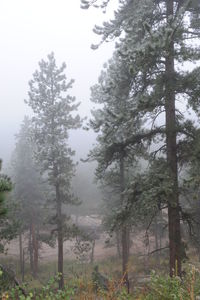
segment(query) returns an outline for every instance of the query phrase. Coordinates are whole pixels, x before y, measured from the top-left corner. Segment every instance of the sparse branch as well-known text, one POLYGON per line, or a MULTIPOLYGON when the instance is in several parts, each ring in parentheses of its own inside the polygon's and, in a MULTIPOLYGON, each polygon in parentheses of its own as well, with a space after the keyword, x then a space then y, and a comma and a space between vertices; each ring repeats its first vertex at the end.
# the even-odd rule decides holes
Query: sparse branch
POLYGON ((165 250, 170 248, 168 247, 170 246, 166 246, 158 249, 156 249, 150 252, 148 252, 148 255, 151 255, 159 251, 165 250))
POLYGON ((163 145, 156 150, 151 153, 151 154, 154 160, 156 157, 156 155, 164 149, 166 149, 166 144, 163 145))

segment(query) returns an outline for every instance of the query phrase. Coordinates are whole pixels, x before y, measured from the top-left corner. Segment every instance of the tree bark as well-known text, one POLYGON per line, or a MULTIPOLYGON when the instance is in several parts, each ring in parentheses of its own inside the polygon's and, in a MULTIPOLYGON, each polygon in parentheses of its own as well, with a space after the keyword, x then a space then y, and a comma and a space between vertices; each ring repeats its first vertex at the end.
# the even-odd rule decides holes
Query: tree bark
MULTIPOLYGON (((121 238, 122 244, 122 270, 123 274, 124 282, 127 288, 128 294, 129 292, 129 287, 128 268, 129 250, 128 244, 129 246, 128 237, 128 229, 126 224, 123 224, 122 231, 122 240, 121 238)), ((123 203, 124 198, 123 193, 125 189, 125 176, 124 163, 124 159, 123 154, 120 159, 120 184, 121 196, 120 194, 121 199, 121 203, 123 203)))
POLYGON ((62 211, 62 203, 60 197, 59 189, 59 185, 57 185, 56 188, 56 195, 57 213, 57 222, 58 240, 58 272, 60 276, 59 283, 59 289, 63 289, 64 288, 64 284, 63 267, 63 230, 62 211))
MULTIPOLYGON (((176 133, 176 125, 175 102, 174 75, 175 75, 174 60, 174 42, 172 36, 167 48, 165 60, 166 68, 165 72, 166 76, 166 83, 165 87, 166 97, 165 101, 166 119, 166 133, 167 155, 167 161, 172 182, 173 190, 168 199, 168 220, 169 238, 170 260, 170 273, 171 277, 175 271, 177 275, 181 275, 181 244, 180 221, 180 214, 179 203, 178 186, 177 163, 176 133)), ((174 13, 174 0, 166 0, 167 16, 167 21, 169 25, 173 19, 172 17, 174 13)))
POLYGON ((122 229, 122 267, 124 279, 125 284, 127 288, 128 294, 129 292, 129 286, 128 269, 128 261, 129 257, 128 255, 129 251, 128 246, 128 234, 127 227, 125 224, 122 229))

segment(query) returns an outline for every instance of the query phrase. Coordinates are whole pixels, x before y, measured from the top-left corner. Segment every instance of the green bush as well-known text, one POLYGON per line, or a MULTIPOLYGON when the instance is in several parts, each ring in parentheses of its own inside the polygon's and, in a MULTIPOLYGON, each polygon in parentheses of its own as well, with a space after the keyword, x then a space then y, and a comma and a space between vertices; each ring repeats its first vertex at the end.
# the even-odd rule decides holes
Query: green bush
POLYGON ((142 299, 149 300, 173 300, 188 299, 190 298, 185 298, 185 291, 182 285, 181 279, 178 277, 164 277, 153 273, 151 278, 151 282, 149 286, 149 290, 147 295, 142 299))
POLYGON ((194 300, 196 296, 200 294, 200 278, 199 273, 194 267, 190 267, 187 271, 183 278, 176 276, 171 277, 169 276, 164 276, 158 275, 153 272, 152 273, 150 284, 146 287, 145 292, 141 295, 139 299, 144 300, 194 300))
MULTIPOLYGON (((118 282, 110 280, 109 281, 107 289, 100 289, 95 290, 93 282, 85 278, 74 278, 68 281, 63 290, 59 290, 58 287, 59 274, 53 278, 45 285, 41 288, 36 290, 28 290, 27 286, 4 289, 2 293, 0 291, 0 299, 19 300, 59 300, 66 299, 64 300, 96 299, 97 296, 99 299, 130 300, 136 299, 139 300, 192 300, 197 299, 196 296, 200 294, 200 278, 199 271, 193 267, 189 267, 183 278, 177 276, 171 277, 169 276, 159 275, 154 272, 152 272, 150 283, 145 286, 141 293, 141 290, 132 294, 128 294, 123 284, 123 281, 118 282), (23 290, 29 291, 25 296, 23 290)), ((8 281, 3 277, 3 273, 0 269, 0 280, 8 281)))
POLYGON ((63 300, 61 299, 69 300, 73 297, 75 293, 74 288, 67 286, 62 290, 60 290, 56 287, 58 286, 59 275, 57 275, 49 281, 47 285, 43 287, 40 291, 34 292, 35 291, 29 292, 26 296, 23 291, 24 289, 25 291, 25 287, 16 287, 9 290, 3 292, 2 295, 2 299, 17 300, 63 300))

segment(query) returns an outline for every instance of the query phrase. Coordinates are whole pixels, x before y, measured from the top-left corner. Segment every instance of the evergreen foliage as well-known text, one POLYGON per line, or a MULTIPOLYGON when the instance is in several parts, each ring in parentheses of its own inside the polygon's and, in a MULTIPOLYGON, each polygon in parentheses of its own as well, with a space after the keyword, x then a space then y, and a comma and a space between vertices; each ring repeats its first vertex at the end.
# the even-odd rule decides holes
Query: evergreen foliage
POLYGON ((90 121, 90 125, 98 134, 97 139, 98 143, 94 149, 89 153, 89 159, 95 159, 98 163, 96 170, 96 177, 106 189, 110 195, 106 197, 105 206, 106 213, 104 222, 108 224, 107 229, 110 227, 111 231, 121 231, 122 257, 122 272, 127 275, 125 280, 128 287, 128 279, 127 268, 129 248, 128 225, 128 218, 124 219, 124 225, 121 223, 116 226, 116 217, 119 211, 123 210, 126 202, 126 198, 124 192, 127 187, 129 182, 128 177, 129 170, 135 168, 137 157, 141 156, 144 151, 145 146, 140 143, 130 147, 119 147, 116 150, 116 143, 123 143, 128 138, 130 130, 136 134, 141 128, 141 122, 138 114, 132 115, 131 86, 132 75, 130 73, 126 63, 116 52, 113 57, 104 68, 99 79, 99 83, 92 87, 91 100, 95 103, 102 106, 92 112, 94 118, 90 121))
MULTIPOLYGON (((12 207, 9 206, 8 201, 7 202, 8 197, 6 197, 7 193, 11 191, 12 189, 12 183, 10 179, 7 175, 1 174, 0 175, 0 253, 5 251, 5 247, 6 241, 10 241, 15 235, 16 234, 15 229, 13 226, 13 223, 8 221, 8 214, 11 212, 8 212, 8 207, 12 212, 12 207)), ((2 166, 2 161, 0 159, 0 171, 2 166)))
MULTIPOLYGON (((75 169, 75 165, 72 159, 74 153, 68 144, 69 130, 77 128, 81 126, 81 121, 79 116, 74 114, 79 105, 75 101, 75 97, 68 95, 68 90, 72 87, 74 80, 66 81, 66 77, 64 73, 66 66, 64 62, 58 69, 53 52, 47 56, 47 61, 43 60, 39 63, 39 69, 33 74, 33 78, 29 83, 30 88, 26 102, 32 109, 34 113, 33 122, 33 138, 36 145, 35 156, 38 162, 41 171, 51 187, 51 194, 49 198, 51 203, 56 212, 52 217, 51 224, 56 224, 55 233, 57 233, 58 245, 58 272, 63 274, 63 244, 64 238, 69 235, 69 227, 66 223, 67 219, 62 208, 62 204, 78 204, 78 200, 73 195, 71 191, 71 180, 74 175, 75 169)), ((63 276, 62 274, 60 281, 59 287, 63 288, 63 276)))
MULTIPOLYGON (((5 217, 6 212, 6 208, 4 203, 5 199, 5 194, 11 190, 12 186, 12 184, 10 178, 8 176, 1 174, 0 175, 0 217, 1 219, 4 215, 5 217)), ((0 159, 0 171, 1 169, 2 162, 0 159)))
MULTIPOLYGON (((16 144, 12 159, 12 180, 14 184, 13 194, 12 192, 13 203, 16 207, 14 216, 12 217, 19 223, 18 230, 20 245, 20 258, 22 261, 22 252, 26 247, 22 243, 22 235, 28 232, 29 239, 28 252, 30 259, 30 268, 35 278, 37 274, 39 255, 39 250, 41 241, 51 244, 49 232, 49 237, 47 240, 47 234, 42 233, 45 228, 44 224, 47 217, 47 208, 45 208, 45 197, 48 192, 48 185, 43 181, 38 168, 34 159, 34 152, 35 146, 32 140, 32 125, 31 120, 27 117, 25 117, 20 129, 19 133, 16 137, 16 144)), ((21 269, 23 269, 23 262, 20 260, 21 269)), ((23 270, 20 271, 23 273, 23 270)))
MULTIPOLYGON (((117 54, 126 66, 131 78, 129 118, 125 120, 117 119, 119 125, 130 129, 124 139, 117 139, 111 144, 107 139, 107 147, 103 154, 108 166, 121 151, 126 152, 127 148, 143 143, 154 144, 154 151, 151 151, 152 157, 159 155, 166 159, 166 175, 159 188, 167 192, 165 199, 168 209, 168 219, 170 258, 170 274, 172 275, 177 260, 178 266, 178 273, 181 274, 181 244, 180 221, 182 211, 180 207, 178 168, 184 153, 182 145, 187 144, 188 140, 193 144, 197 131, 195 126, 187 114, 183 114, 183 107, 186 107, 196 113, 196 117, 199 118, 199 94, 200 69, 197 65, 188 69, 186 66, 188 62, 198 62, 200 58, 200 50, 198 41, 200 34, 200 25, 198 21, 200 10, 199 2, 195 0, 168 0, 140 0, 120 1, 113 20, 106 22, 101 26, 95 26, 94 31, 102 37, 101 43, 92 47, 97 48, 104 41, 108 41, 117 38, 116 47, 117 54), (143 125, 137 131, 133 130, 129 124, 134 124, 136 115, 143 125), (182 101, 182 108, 177 102, 182 101), (155 151, 155 144, 158 145, 155 151)), ((110 1, 85 1, 81 2, 84 9, 93 6, 104 8, 108 5, 110 1)), ((122 70, 115 68, 116 76, 120 76, 122 70)))

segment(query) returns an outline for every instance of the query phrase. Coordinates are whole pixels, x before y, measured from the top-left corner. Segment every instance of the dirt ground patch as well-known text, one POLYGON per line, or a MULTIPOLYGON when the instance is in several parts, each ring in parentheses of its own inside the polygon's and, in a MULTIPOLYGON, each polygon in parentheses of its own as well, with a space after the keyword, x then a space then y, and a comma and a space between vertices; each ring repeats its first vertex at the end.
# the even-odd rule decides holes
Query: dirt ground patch
MULTIPOLYGON (((100 238, 96 240, 95 244, 94 255, 94 260, 97 261, 110 257, 117 255, 117 247, 113 245, 106 247, 106 242, 109 238, 108 234, 104 233, 100 233, 100 238)), ((131 233, 131 253, 138 254, 138 253, 142 254, 146 254, 154 249, 154 238, 152 237, 150 238, 148 247, 144 247, 144 232, 139 234, 131 233)), ((40 257, 40 261, 46 263, 46 262, 53 261, 57 259, 57 245, 53 248, 44 243, 42 243, 39 255, 40 257)), ((98 228, 101 224, 101 219, 96 217, 84 216, 85 217, 80 217, 78 223, 81 225, 89 225, 98 228)), ((7 248, 7 257, 19 258, 19 243, 18 239, 14 239, 16 240, 11 241, 7 248)), ((72 250, 72 249, 76 241, 64 241, 64 259, 75 259, 76 257, 72 250)), ((28 248, 28 244, 27 233, 23 238, 23 248, 27 250, 28 248)), ((5 257, 5 255, 1 254, 0 257, 5 257)))

